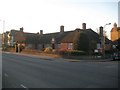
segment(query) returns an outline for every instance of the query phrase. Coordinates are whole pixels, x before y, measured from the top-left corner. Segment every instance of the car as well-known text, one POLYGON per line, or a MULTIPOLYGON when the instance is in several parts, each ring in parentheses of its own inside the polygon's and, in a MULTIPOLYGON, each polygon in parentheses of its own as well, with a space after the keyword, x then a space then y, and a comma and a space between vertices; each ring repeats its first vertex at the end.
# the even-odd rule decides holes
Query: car
POLYGON ((112 56, 113 60, 120 60, 120 52, 114 52, 112 56))

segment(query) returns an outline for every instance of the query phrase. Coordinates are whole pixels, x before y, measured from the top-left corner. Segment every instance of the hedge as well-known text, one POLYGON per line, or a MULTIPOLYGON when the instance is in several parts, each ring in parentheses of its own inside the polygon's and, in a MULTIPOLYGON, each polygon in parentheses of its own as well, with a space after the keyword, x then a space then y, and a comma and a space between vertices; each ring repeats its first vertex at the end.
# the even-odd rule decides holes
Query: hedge
POLYGON ((84 55, 88 55, 88 53, 83 51, 74 50, 72 51, 59 51, 59 54, 62 55, 73 56, 84 55))

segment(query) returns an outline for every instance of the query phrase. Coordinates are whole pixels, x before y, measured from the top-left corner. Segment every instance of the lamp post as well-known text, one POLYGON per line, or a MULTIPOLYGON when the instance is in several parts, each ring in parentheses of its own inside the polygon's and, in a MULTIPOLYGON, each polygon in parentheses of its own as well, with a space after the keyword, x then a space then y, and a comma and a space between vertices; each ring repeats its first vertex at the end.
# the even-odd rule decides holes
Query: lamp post
POLYGON ((5 26, 5 20, 3 20, 3 45, 5 44, 5 39, 4 38, 5 38, 4 34, 5 26))
POLYGON ((106 44, 105 37, 105 32, 106 34, 105 28, 107 25, 111 25, 111 23, 108 23, 104 25, 103 30, 103 56, 105 59, 105 42, 106 44))

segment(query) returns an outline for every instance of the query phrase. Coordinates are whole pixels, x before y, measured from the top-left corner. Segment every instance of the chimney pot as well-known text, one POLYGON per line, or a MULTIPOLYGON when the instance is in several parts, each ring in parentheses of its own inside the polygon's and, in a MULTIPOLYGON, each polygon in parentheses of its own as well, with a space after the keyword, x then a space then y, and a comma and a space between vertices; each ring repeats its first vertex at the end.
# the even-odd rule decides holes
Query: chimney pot
POLYGON ((60 27, 60 32, 64 32, 64 26, 62 24, 60 27))
POLYGON ((86 23, 82 23, 82 29, 85 30, 86 30, 86 23))
POLYGON ((23 32, 23 28, 24 27, 20 28, 20 31, 23 32))
POLYGON ((40 35, 44 34, 43 33, 43 30, 40 30, 40 35))
POLYGON ((100 33, 101 38, 103 35, 103 27, 101 27, 103 26, 99 27, 100 33))

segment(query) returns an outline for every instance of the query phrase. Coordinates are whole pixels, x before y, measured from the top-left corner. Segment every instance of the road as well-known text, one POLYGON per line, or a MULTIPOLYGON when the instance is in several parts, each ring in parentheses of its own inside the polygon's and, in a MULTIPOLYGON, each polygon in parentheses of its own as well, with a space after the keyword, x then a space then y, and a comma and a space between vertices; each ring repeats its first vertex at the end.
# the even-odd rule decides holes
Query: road
POLYGON ((118 63, 116 62, 70 62, 62 60, 52 59, 42 59, 38 57, 27 56, 16 54, 7 53, 3 53, 2 58, 2 70, 3 70, 2 74, 3 74, 2 80, 2 84, 3 88, 117 88, 118 86, 118 63))

